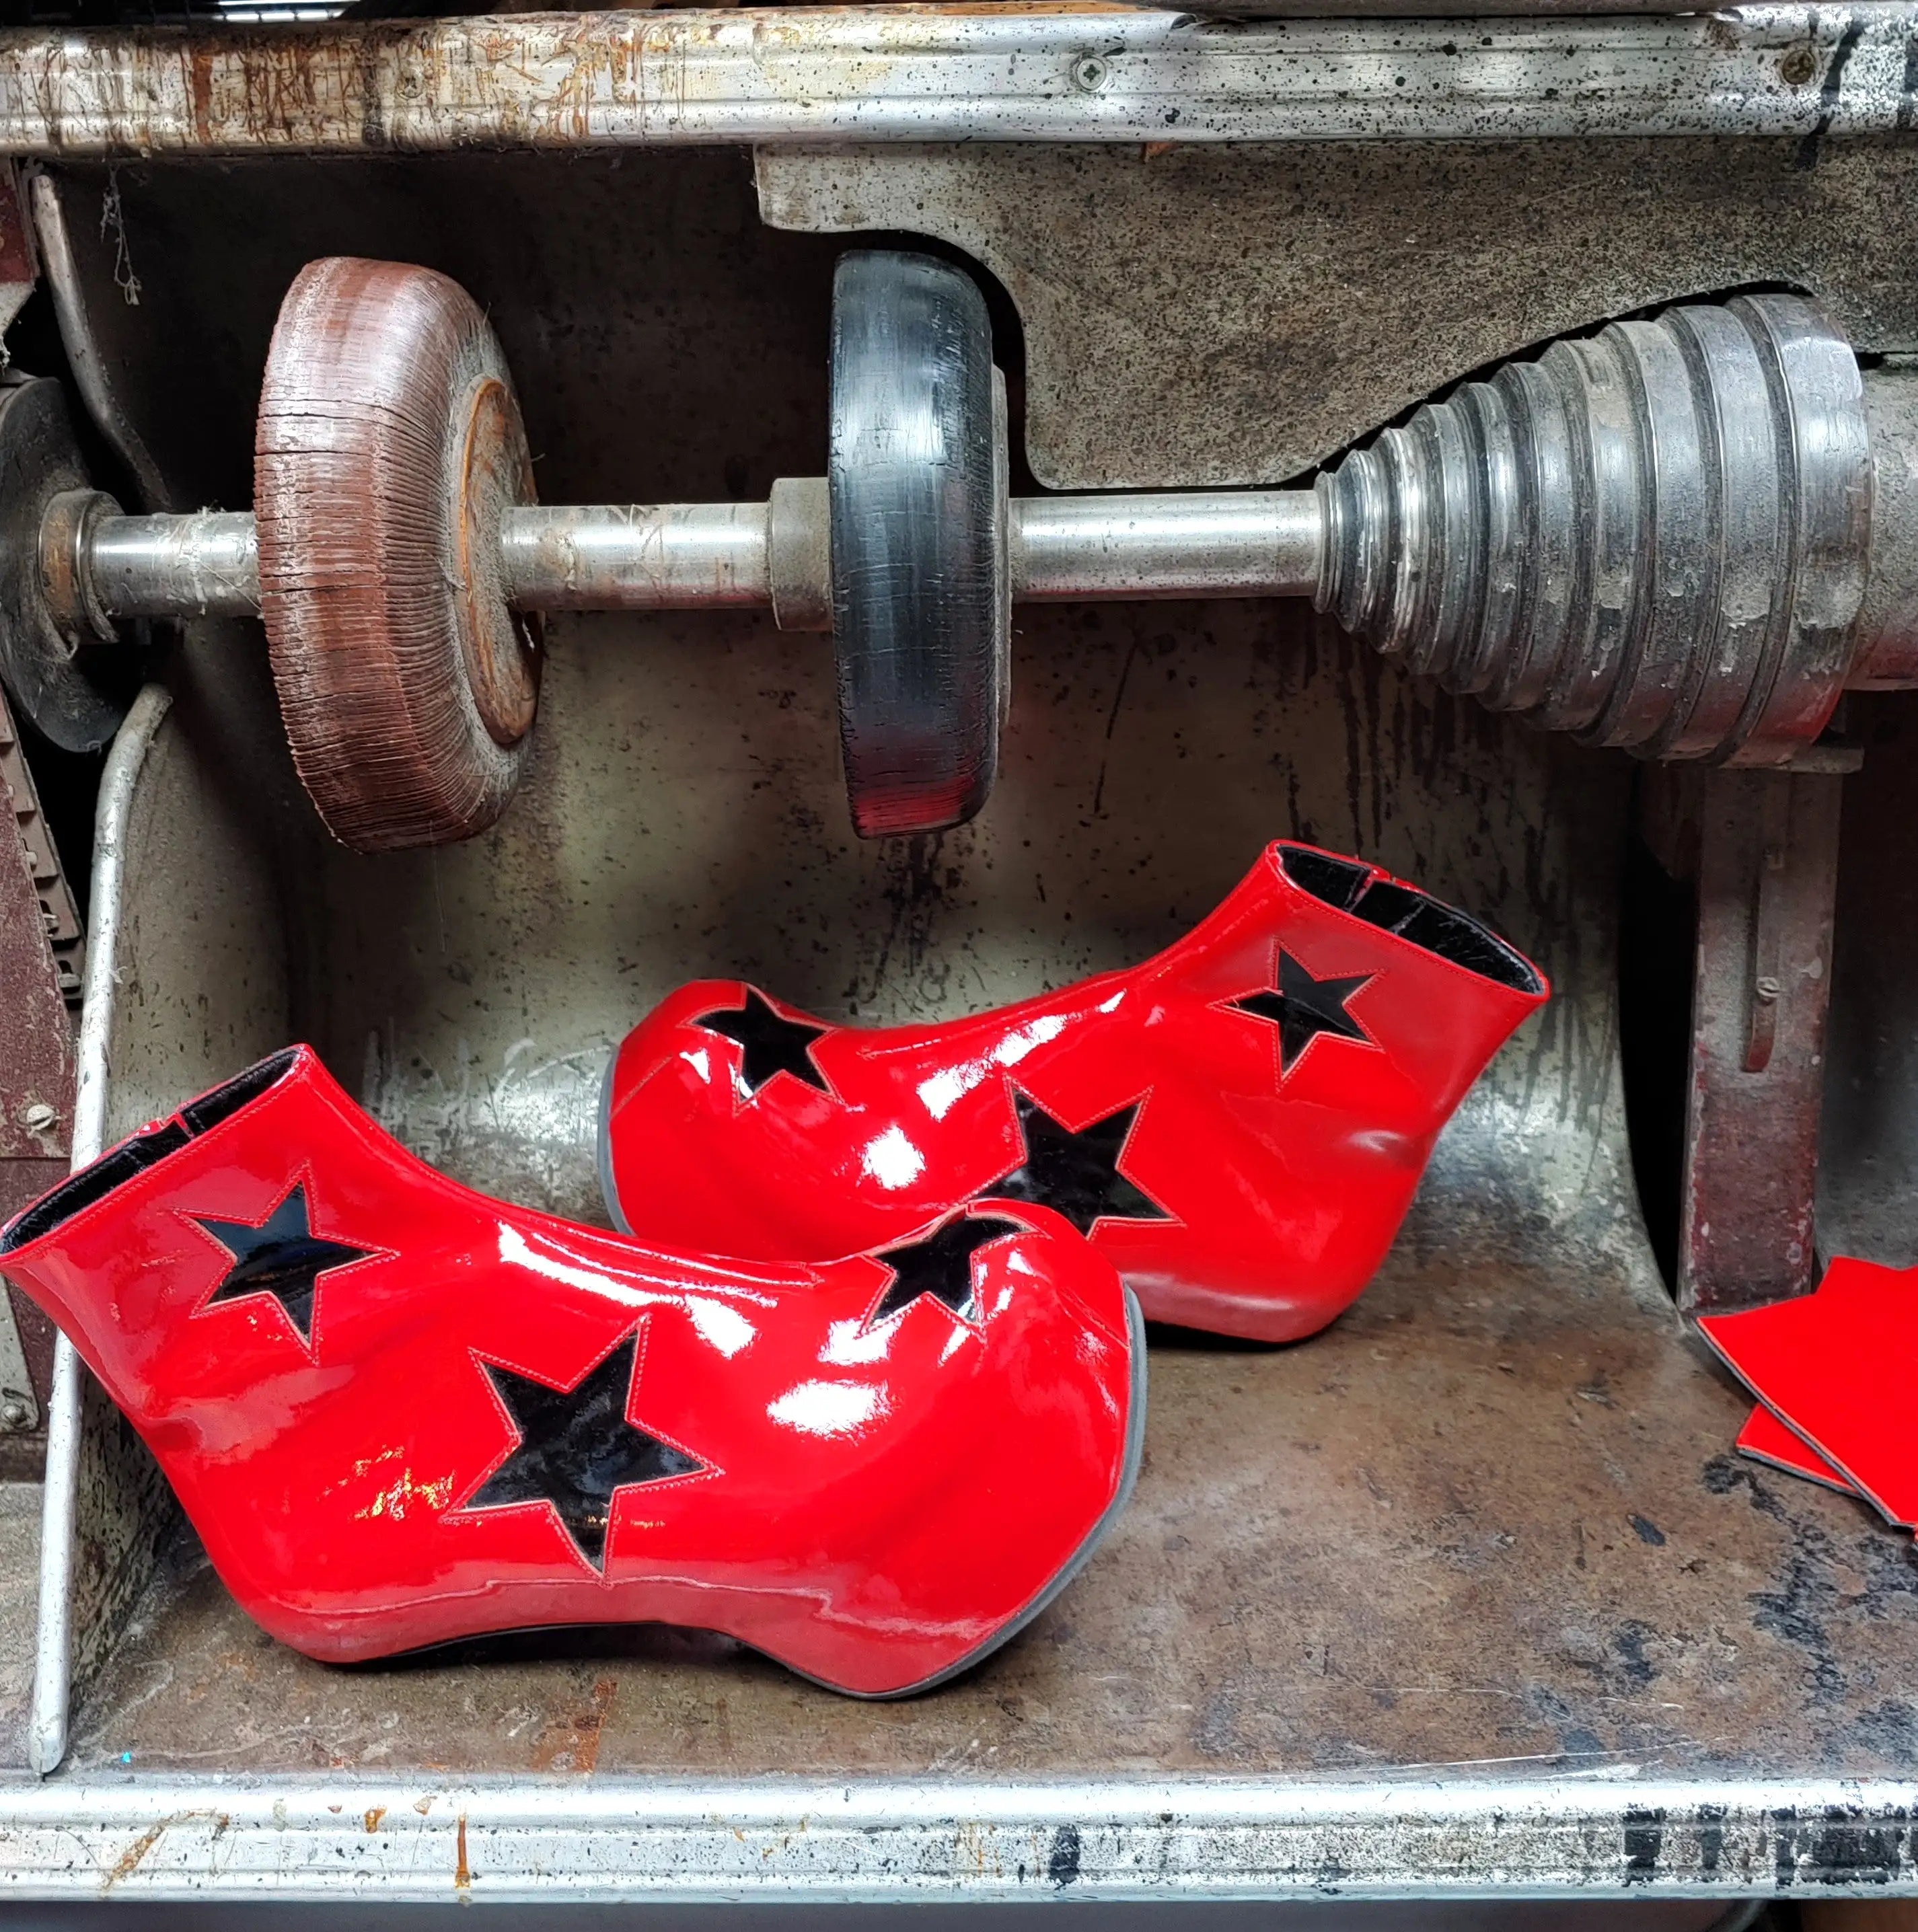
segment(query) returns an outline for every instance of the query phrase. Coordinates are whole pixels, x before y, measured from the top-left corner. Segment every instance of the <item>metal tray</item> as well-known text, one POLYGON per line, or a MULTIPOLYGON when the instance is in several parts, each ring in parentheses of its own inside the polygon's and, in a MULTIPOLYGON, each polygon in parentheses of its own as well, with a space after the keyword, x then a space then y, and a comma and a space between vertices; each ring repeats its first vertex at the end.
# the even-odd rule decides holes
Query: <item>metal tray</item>
MULTIPOLYGON (((461 848, 368 860, 328 844, 293 781, 256 629, 193 626, 108 759, 95 876, 81 1120, 115 1136, 289 1038, 305 1038, 404 1141, 461 1179, 536 1205, 599 1220, 592 1136, 605 1054, 651 1002, 688 976, 745 974, 824 1013, 873 1022, 969 1011, 1148 953, 1208 909, 1275 835, 1361 850, 1491 919, 1546 964, 1558 997, 1502 1055, 1453 1125, 1381 1280, 1328 1334, 1282 1352, 1158 1339, 1145 1468, 1132 1511, 1073 1589, 979 1672, 905 1705, 845 1703, 717 1639, 656 1630, 500 1642, 401 1666, 329 1671, 273 1646, 233 1610, 126 1431, 97 1399, 56 1416, 38 1706, 0 1784, 0 1893, 799 1900, 1547 1896, 1728 1901, 1765 1892, 1914 1892, 1911 1546, 1850 1502, 1732 1459, 1743 1402, 1682 1331, 1651 1258, 1634 1193, 1619 1052, 1618 916, 1631 776, 1622 764, 1434 696, 1294 607, 1166 604, 1024 613, 1001 789, 975 825, 935 838, 863 848, 845 824, 824 649, 746 616, 555 619, 533 776, 499 829, 461 848)), ((269 137, 272 116, 162 125, 190 40, 0 40, 0 149, 107 154, 139 140, 202 150, 178 162, 59 167, 98 412, 175 502, 245 502, 251 389, 285 276, 310 254, 347 249, 434 260, 487 301, 521 382, 551 500, 740 496, 820 466, 828 238, 762 227, 744 154, 334 160, 209 158, 269 137)), ((854 87, 854 14, 453 23, 385 36, 377 98, 464 103, 443 123, 387 122, 380 142, 781 140, 836 131, 829 118, 690 122, 650 92, 562 128, 548 91, 557 35, 698 65, 710 42, 741 73, 796 36, 827 94, 854 87)), ((1607 33, 1679 35, 1686 74, 1848 32, 1836 15, 1769 8, 1717 26, 1611 22, 1607 33)), ((1754 142, 1838 134, 1862 87, 1895 123, 1904 96, 1863 54, 1909 23, 1869 7, 1823 106, 1754 142)), ((989 31, 1080 54, 1088 16, 1006 14, 989 31)), ((1109 139, 1131 124, 1041 88, 1054 136, 1109 139)), ((0 1606, 0 1694, 23 1695, 26 1606, 0 1606)), ((935 74, 969 16, 909 14, 935 74)), ((1294 125, 1252 111, 1293 70, 1279 48, 1230 132, 1294 125)), ((302 40, 343 102, 358 85, 318 32, 302 40)), ((214 48, 209 101, 231 104, 248 70, 214 48)), ((1144 15, 1100 34, 1189 34, 1144 15)))

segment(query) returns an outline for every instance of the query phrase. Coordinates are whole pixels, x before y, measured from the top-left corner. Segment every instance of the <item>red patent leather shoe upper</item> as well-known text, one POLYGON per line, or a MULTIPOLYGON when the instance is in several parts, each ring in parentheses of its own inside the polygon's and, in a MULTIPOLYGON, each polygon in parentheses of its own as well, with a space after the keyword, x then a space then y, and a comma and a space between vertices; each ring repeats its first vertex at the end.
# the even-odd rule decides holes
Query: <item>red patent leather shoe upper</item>
POLYGON ((1058 1587, 1116 1510, 1137 1454, 1144 1372, 1123 1288, 1111 1265, 1046 1210, 999 1204, 911 1231, 893 1252, 808 1267, 690 1260, 485 1198, 422 1166, 371 1124, 304 1048, 277 1057, 122 1144, 17 1218, 0 1236, 0 1268, 49 1310, 153 1449, 235 1597, 272 1634, 317 1658, 355 1660, 491 1630, 572 1623, 659 1620, 725 1631, 837 1688, 895 1694, 950 1674, 1004 1638, 1058 1587))
POLYGON ((1122 1271, 1148 1317, 1277 1342, 1313 1333, 1340 1313, 1370 1279, 1400 1224, 1439 1130, 1500 1044, 1548 993, 1538 969, 1478 922, 1369 866, 1292 844, 1274 844, 1222 905, 1187 937, 1148 962, 973 1018, 929 1026, 856 1030, 809 1018, 737 981, 701 981, 673 993, 621 1045, 608 1078, 601 1164, 609 1208, 619 1225, 665 1245, 750 1257, 833 1256, 880 1244, 970 1198, 996 1196, 1047 1204, 1069 1217, 1122 1271))

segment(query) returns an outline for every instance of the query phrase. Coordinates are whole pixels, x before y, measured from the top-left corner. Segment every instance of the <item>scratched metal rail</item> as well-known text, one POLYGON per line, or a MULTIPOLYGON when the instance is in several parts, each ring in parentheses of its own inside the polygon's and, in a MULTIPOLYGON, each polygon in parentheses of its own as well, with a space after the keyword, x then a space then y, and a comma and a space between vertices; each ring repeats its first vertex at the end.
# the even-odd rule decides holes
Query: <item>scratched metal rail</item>
MULTIPOLYGON (((925 1699, 878 1706, 839 1700, 725 1641, 656 1629, 501 1642, 406 1666, 329 1670, 273 1645, 241 1617, 103 1416, 95 1418, 80 1589, 83 1674, 68 1764, 45 1783, 0 1780, 0 1892, 698 1898, 1234 1898, 1510 1894, 1712 1898, 1918 1885, 1912 1844, 1918 1565, 1859 1505, 1732 1457, 1745 1404, 1681 1333, 1646 1244, 1627 1149, 1616 986, 1629 769, 1423 690, 1294 607, 1245 604, 1034 609, 1021 616, 1004 777, 982 818, 940 838, 862 847, 845 823, 827 650, 747 615, 557 618, 531 780, 497 830, 461 848, 368 860, 328 845, 291 779, 255 629, 206 626, 165 672, 175 696, 136 798, 113 1056, 116 1132, 291 1037, 305 1037, 405 1142, 466 1181, 594 1220, 593 1099, 608 1048, 656 998, 688 976, 741 974, 829 1016, 880 1021, 967 1012, 1145 955, 1201 916, 1277 834, 1364 852, 1487 916, 1547 966, 1559 995, 1513 1042, 1448 1131, 1404 1235, 1375 1287, 1325 1336, 1277 1352, 1161 1340, 1142 1475, 1131 1511, 1072 1589, 982 1670, 925 1699)), ((836 242, 760 228, 744 161, 721 156, 686 172, 607 170, 586 207, 626 195, 644 220, 501 230, 464 264, 515 363, 551 501, 749 496, 823 454, 825 290, 836 242)), ((277 291, 209 268, 179 177, 126 170, 102 235, 100 177, 72 174, 76 237, 127 411, 179 501, 244 502, 248 406, 277 291)), ((267 253, 434 253, 476 177, 334 171, 252 244, 267 253)))

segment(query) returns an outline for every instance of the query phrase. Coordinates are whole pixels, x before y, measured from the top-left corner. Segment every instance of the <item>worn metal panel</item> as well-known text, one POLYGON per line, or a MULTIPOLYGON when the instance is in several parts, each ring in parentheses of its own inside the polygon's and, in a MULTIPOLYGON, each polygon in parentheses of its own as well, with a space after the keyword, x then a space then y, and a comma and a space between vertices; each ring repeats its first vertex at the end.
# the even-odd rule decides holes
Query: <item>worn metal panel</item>
POLYGON ((1830 138, 1904 128, 1910 121, 1912 7, 1895 0, 1842 8, 1784 5, 1733 8, 1715 15, 1231 23, 1174 12, 900 6, 617 13, 179 32, 23 31, 0 35, 0 152, 33 155, 360 150, 809 140, 1194 141, 1708 134, 1830 138))
MULTIPOLYGON (((1157 487, 1283 481, 1471 370, 1607 316, 1682 296, 1782 281, 1813 290, 1862 350, 1918 349, 1918 236, 1895 212, 1918 200, 1918 139, 1823 146, 1806 168, 1799 142, 1585 141, 1465 146, 1394 143, 1176 151, 989 146, 760 157, 762 201, 770 219, 834 234, 764 233, 730 152, 580 156, 555 178, 551 157, 464 154, 383 161, 78 166, 62 171, 77 278, 107 378, 144 446, 164 451, 178 501, 238 509, 251 503, 251 418, 274 310, 293 273, 314 254, 351 251, 422 262, 461 278, 494 316, 522 393, 547 502, 666 502, 763 496, 774 476, 824 474, 825 319, 835 237, 863 228, 932 234, 965 249, 1006 285, 1023 322, 1023 376, 1013 398, 1034 473, 1048 487, 1157 487), (625 440, 571 434, 586 391, 633 400, 625 440), (757 439, 731 392, 748 365, 764 404, 757 439)), ((1022 344, 1002 338, 998 353, 1017 375, 1022 344)))
POLYGON ((963 1779, 581 1786, 539 1790, 383 1778, 222 1784, 204 1780, 0 1787, 0 1892, 134 1900, 227 1896, 480 1902, 518 1898, 814 1902, 856 1898, 894 1902, 1361 1898, 1379 1892, 1445 1900, 1499 1888, 1541 1896, 1815 1896, 1908 1888, 1907 1821, 1918 1789, 1908 1782, 1727 1784, 1722 1804, 1701 1810, 1690 1791, 1661 1781, 1268 1789, 1237 1783, 1108 1779, 995 1787, 963 1779))
POLYGON ((776 226, 840 233, 905 230, 952 242, 997 275, 1018 308, 1025 334, 1026 452, 1038 482, 1051 488, 1136 488, 1275 482, 1292 478, 1460 377, 1561 334, 1652 304, 1751 286, 1788 284, 1817 295, 1857 347, 1874 352, 1918 347, 1918 236, 1891 212, 1918 198, 1918 144, 1903 136, 1853 142, 1595 140, 1454 146, 1395 142, 1164 150, 1031 146, 761 150, 757 164, 763 215, 776 226))
POLYGON ((973 825, 917 842, 858 842, 846 822, 837 764, 830 650, 755 618, 698 615, 556 619, 534 771, 501 827, 462 847, 328 862, 326 964, 306 1009, 323 1049, 429 1160, 516 1197, 600 1219, 591 1141, 605 1054, 626 1027, 682 980, 738 973, 824 1015, 883 1023, 974 1010, 1142 957, 1197 921, 1274 836, 1304 836, 1370 854, 1493 919, 1568 984, 1468 1104, 1439 1162, 1454 1239, 1469 1230, 1508 1254, 1508 1216, 1622 1268, 1639 1257, 1608 1033, 1583 1024, 1611 999, 1596 974, 1627 773, 1601 757, 1424 697, 1297 607, 1275 604, 1028 611, 1016 624, 1014 700, 994 799, 973 825))
POLYGON ((1817 1230, 1821 1256, 1857 1255, 1894 1268, 1918 1266, 1918 888, 1908 848, 1910 826, 1918 820, 1918 708, 1904 696, 1875 695, 1847 699, 1847 726, 1866 752, 1862 770, 1845 782, 1833 951, 1829 1040, 1820 1136, 1817 1230))

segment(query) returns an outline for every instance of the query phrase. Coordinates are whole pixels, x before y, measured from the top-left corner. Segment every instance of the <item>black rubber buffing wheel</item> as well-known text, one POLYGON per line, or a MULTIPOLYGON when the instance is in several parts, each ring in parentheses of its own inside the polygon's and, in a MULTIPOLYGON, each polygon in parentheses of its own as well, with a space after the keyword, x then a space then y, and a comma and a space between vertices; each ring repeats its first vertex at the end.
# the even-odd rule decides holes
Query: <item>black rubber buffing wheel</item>
POLYGON ((0 682, 26 717, 53 743, 71 752, 92 751, 112 737, 138 684, 140 667, 124 648, 104 640, 113 633, 103 617, 94 626, 69 631, 50 595, 46 566, 65 564, 69 582, 73 576, 71 543, 65 556, 42 557, 42 533, 50 511, 65 508, 74 513, 65 527, 76 535, 92 502, 109 510, 117 507, 92 490, 61 386, 51 379, 30 379, 0 391, 0 682))
POLYGON ((857 832, 867 838, 936 830, 967 820, 983 807, 994 782, 1006 695, 1010 611, 1003 392, 992 364, 989 320, 980 290, 962 272, 929 257, 902 252, 861 251, 841 258, 834 282, 831 352, 830 539, 840 725, 850 804, 857 832))

